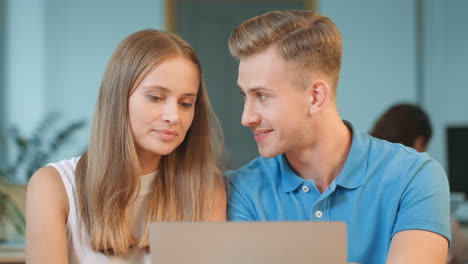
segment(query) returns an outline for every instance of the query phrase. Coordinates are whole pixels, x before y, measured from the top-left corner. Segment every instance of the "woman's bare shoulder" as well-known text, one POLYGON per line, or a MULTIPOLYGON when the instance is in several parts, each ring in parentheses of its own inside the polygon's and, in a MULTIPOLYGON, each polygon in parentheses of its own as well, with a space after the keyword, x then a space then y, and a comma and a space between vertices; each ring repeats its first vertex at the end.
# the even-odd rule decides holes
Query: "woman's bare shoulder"
POLYGON ((28 184, 26 202, 26 263, 67 263, 67 248, 66 225, 69 208, 66 190, 59 173, 54 167, 47 166, 38 170, 31 178, 28 184))
POLYGON ((49 205, 54 209, 62 211, 67 217, 69 208, 69 203, 68 198, 64 184, 60 175, 58 171, 54 167, 50 166, 47 166, 40 169, 33 175, 29 181, 27 189, 27 201, 41 204, 44 203, 49 205))

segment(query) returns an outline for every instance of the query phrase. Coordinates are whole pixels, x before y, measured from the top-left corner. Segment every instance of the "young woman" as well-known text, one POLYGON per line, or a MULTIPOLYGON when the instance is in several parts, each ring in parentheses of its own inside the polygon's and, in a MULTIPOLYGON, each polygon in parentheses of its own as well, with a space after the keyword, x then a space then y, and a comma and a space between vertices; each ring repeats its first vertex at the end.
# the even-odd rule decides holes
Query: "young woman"
POLYGON ((175 34, 153 30, 143 30, 130 35, 118 45, 107 66, 100 89, 92 126, 88 150, 80 157, 51 164, 37 171, 28 183, 26 225, 26 262, 31 263, 150 263, 148 249, 149 224, 154 221, 194 221, 225 220, 226 197, 224 183, 215 163, 217 134, 212 124, 212 113, 203 81, 199 60, 191 47, 175 34))

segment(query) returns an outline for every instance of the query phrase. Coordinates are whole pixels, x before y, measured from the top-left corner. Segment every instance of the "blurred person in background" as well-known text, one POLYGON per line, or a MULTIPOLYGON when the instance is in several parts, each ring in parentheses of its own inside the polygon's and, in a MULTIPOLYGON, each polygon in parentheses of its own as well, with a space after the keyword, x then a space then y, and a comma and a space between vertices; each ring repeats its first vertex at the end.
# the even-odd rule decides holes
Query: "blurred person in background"
MULTIPOLYGON (((394 143, 399 143, 412 148, 419 152, 426 152, 429 143, 432 135, 432 128, 430 120, 428 116, 422 108, 413 104, 400 103, 391 107, 383 114, 379 117, 370 133, 371 136, 394 143)), ((452 241, 451 246, 448 251, 447 263, 455 264, 468 262, 468 241, 464 235, 458 223, 451 217, 450 221, 452 236, 452 241)))

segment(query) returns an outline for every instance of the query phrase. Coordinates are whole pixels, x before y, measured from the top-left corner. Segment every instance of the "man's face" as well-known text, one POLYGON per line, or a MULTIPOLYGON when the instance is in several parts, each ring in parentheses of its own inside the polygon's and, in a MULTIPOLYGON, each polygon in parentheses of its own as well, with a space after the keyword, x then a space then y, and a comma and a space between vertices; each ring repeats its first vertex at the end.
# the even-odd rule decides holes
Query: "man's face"
POLYGON ((300 74, 291 70, 277 52, 274 46, 262 52, 251 56, 241 58, 239 66, 238 86, 244 99, 244 107, 241 124, 252 129, 259 149, 260 155, 266 158, 270 158, 286 152, 305 147, 311 134, 308 124, 309 110, 307 91, 306 87, 299 87, 298 83, 304 83, 298 81, 300 74))

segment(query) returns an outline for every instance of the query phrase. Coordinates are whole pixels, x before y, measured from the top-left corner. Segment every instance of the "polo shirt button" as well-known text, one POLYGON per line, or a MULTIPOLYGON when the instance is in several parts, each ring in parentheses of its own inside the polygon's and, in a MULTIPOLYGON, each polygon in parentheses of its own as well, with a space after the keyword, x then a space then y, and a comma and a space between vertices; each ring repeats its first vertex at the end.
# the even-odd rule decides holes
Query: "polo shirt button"
POLYGON ((302 187, 303 192, 307 192, 305 193, 309 192, 309 187, 305 185, 302 187))
POLYGON ((315 212, 315 216, 318 218, 321 218, 323 214, 322 213, 320 210, 318 210, 315 212))

